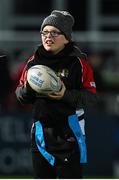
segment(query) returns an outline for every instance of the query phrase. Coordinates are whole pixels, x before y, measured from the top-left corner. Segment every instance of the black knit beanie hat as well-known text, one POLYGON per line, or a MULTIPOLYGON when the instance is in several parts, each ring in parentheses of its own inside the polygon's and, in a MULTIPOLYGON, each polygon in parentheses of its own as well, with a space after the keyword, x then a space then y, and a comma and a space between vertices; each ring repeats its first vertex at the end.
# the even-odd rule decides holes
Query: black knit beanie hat
POLYGON ((74 24, 74 18, 69 12, 65 11, 53 10, 49 16, 45 18, 41 26, 41 32, 46 25, 50 25, 55 27, 59 29, 65 36, 68 40, 72 40, 71 39, 72 28, 74 24))

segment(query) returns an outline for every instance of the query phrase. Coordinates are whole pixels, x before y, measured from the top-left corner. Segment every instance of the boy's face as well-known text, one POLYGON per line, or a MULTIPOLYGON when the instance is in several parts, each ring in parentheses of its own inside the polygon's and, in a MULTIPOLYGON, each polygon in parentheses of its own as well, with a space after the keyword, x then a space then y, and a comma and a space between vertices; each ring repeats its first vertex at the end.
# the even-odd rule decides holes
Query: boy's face
POLYGON ((60 29, 58 29, 53 26, 48 25, 44 27, 41 33, 42 45, 43 43, 44 48, 48 51, 54 53, 52 54, 56 54, 60 51, 65 47, 65 43, 66 44, 69 42, 64 35, 65 34, 63 34, 58 30, 60 29))

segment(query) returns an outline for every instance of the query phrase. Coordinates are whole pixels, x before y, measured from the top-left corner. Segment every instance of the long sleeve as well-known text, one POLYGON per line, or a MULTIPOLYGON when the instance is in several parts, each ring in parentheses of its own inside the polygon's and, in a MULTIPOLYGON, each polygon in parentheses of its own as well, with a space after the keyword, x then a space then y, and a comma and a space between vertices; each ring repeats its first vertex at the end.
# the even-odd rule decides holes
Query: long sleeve
POLYGON ((67 103, 71 106, 75 108, 83 108, 93 106, 97 103, 98 99, 98 98, 97 94, 91 92, 91 91, 84 89, 83 89, 79 91, 74 89, 75 90, 66 90, 66 91, 62 100, 67 103))
POLYGON ((28 87, 30 85, 27 85, 27 87, 22 86, 19 86, 17 87, 15 92, 18 100, 22 103, 24 104, 29 103, 33 103, 35 98, 35 92, 33 90, 32 91, 30 87, 28 87))
POLYGON ((26 80, 26 76, 27 70, 26 71, 27 67, 27 64, 26 64, 22 72, 22 74, 19 81, 19 85, 17 87, 15 92, 18 100, 22 103, 24 104, 25 103, 33 103, 36 95, 35 91, 33 91, 29 85, 26 80))
POLYGON ((67 90, 66 91, 62 100, 67 103, 71 105, 70 106, 77 108, 81 108, 88 107, 92 106, 96 104, 98 100, 98 97, 96 93, 96 87, 93 75, 93 72, 91 67, 88 62, 82 59, 79 59, 82 67, 82 84, 80 89, 78 91, 77 89, 67 90))

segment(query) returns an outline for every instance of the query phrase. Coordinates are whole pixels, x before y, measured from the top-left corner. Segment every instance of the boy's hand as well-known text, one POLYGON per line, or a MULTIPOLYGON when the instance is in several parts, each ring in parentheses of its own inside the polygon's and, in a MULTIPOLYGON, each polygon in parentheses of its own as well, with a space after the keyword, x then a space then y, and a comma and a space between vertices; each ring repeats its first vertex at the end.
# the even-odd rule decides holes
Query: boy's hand
POLYGON ((65 92, 66 88, 63 82, 62 83, 61 88, 58 92, 48 93, 48 95, 47 96, 52 99, 59 100, 63 97, 65 92))

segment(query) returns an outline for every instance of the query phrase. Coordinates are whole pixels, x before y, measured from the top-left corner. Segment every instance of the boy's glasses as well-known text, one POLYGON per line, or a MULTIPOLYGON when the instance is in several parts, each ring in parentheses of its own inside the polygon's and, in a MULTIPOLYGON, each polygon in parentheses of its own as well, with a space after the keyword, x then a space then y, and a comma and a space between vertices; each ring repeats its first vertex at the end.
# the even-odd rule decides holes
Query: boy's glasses
POLYGON ((63 35, 63 33, 62 32, 54 31, 49 32, 51 31, 42 31, 39 33, 45 37, 48 36, 49 33, 52 37, 58 37, 59 35, 63 35))

